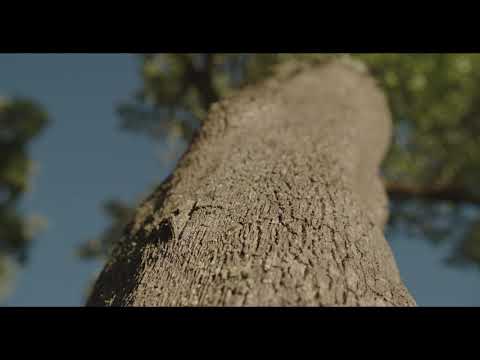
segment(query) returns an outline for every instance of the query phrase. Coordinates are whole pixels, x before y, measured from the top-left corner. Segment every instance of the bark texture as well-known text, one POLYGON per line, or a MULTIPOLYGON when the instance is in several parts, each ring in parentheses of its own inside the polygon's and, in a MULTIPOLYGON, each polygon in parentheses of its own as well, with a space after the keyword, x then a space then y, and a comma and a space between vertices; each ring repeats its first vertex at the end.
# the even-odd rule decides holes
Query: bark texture
POLYGON ((283 306, 288 305, 407 306, 416 304, 403 284, 390 248, 383 235, 383 227, 387 218, 387 197, 379 175, 379 166, 389 143, 391 124, 386 100, 369 75, 339 62, 328 63, 303 70, 282 72, 261 84, 244 89, 233 96, 213 105, 201 130, 172 175, 142 204, 97 281, 87 305, 139 306, 204 305, 208 306, 267 305, 283 306))

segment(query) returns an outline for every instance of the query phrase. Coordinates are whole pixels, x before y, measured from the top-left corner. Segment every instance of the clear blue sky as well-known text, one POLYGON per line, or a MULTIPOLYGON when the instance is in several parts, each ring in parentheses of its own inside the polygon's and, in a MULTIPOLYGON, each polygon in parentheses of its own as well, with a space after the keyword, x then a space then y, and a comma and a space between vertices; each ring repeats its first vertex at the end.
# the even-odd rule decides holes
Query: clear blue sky
MULTIPOLYGON (((21 54, 0 54, 0 95, 18 94, 32 97, 45 105, 52 119, 51 125, 31 148, 31 153, 39 168, 30 192, 24 199, 21 206, 28 214, 39 214, 48 218, 49 226, 34 242, 28 266, 17 274, 15 290, 6 301, 6 306, 78 306, 83 304, 85 286, 101 265, 97 262, 84 262, 75 257, 75 248, 85 240, 100 233, 108 223, 101 210, 101 202, 112 197, 130 201, 137 199, 151 186, 164 178, 168 170, 160 165, 158 158, 159 147, 143 137, 119 131, 114 109, 116 103, 129 97, 140 84, 136 56, 127 54, 47 54, 43 55, 21 54)), ((472 268, 462 270, 445 266, 443 261, 449 248, 438 248, 423 240, 395 234, 391 242, 403 278, 419 304, 433 306, 480 305, 480 272, 472 268)))

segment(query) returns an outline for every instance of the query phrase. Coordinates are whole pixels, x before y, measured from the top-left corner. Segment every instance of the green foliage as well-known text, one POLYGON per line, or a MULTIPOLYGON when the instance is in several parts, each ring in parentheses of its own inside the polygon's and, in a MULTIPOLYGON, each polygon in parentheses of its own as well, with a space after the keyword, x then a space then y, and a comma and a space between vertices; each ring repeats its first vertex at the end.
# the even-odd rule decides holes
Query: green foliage
POLYGON ((474 190, 474 184, 477 179, 474 169, 479 169, 480 151, 477 140, 480 133, 480 102, 480 54, 370 54, 358 56, 369 65, 373 75, 377 78, 388 94, 397 130, 402 126, 407 135, 408 142, 402 146, 396 142, 386 166, 390 178, 409 183, 440 186, 454 184, 474 190))
POLYGON ((5 259, 13 258, 23 263, 26 258, 28 246, 32 237, 30 221, 26 220, 17 210, 17 204, 22 194, 28 190, 29 179, 32 174, 32 163, 28 156, 28 145, 41 131, 47 125, 47 114, 41 106, 27 99, 21 98, 10 99, 0 98, 0 264, 1 272, 5 275, 5 259))
MULTIPOLYGON (((277 66, 287 61, 314 63, 340 56, 362 61, 386 92, 393 116, 395 128, 393 144, 384 164, 383 172, 388 183, 428 188, 447 188, 460 189, 465 198, 480 195, 476 185, 480 180, 480 80, 480 55, 475 54, 236 54, 150 54, 142 57, 140 69, 143 79, 143 86, 132 100, 120 106, 119 113, 124 127, 163 140, 175 133, 189 140, 213 102, 242 86, 262 79, 272 74, 277 66)), ((413 197, 408 201, 400 201, 392 206, 391 226, 403 224, 404 228, 423 233, 437 243, 449 237, 449 232, 462 216, 464 202, 438 201, 431 199, 426 201, 413 197)), ((479 215, 466 226, 471 230, 460 245, 462 258, 480 263, 478 252, 480 245, 480 229, 477 224, 479 215)))
POLYGON ((11 292, 13 280, 14 281, 16 264, 12 260, 10 257, 0 254, 0 299, 2 299, 11 292))
MULTIPOLYGON (((144 82, 143 87, 139 89, 132 100, 121 105, 117 109, 125 129, 141 132, 153 137, 163 139, 173 132, 180 133, 185 138, 190 139, 211 104, 221 98, 228 95, 243 85, 257 81, 273 73, 275 66, 290 57, 286 55, 272 54, 261 54, 253 56, 248 54, 171 54, 153 55, 142 56, 140 70, 144 82)), ((314 57, 305 55, 305 59, 314 57)), ((316 55, 316 59, 325 55, 316 55)))

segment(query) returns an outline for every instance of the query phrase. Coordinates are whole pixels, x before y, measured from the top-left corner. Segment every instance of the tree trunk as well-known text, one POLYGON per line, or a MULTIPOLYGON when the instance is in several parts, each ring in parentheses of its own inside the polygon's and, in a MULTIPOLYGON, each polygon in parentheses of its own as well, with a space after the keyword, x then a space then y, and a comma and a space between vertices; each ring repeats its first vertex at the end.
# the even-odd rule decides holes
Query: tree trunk
POLYGON ((390 116, 385 98, 369 75, 337 61, 300 70, 280 73, 261 84, 247 88, 229 98, 213 105, 201 130, 171 176, 141 205, 96 283, 87 305, 139 306, 204 305, 208 306, 265 305, 288 305, 407 306, 416 304, 402 283, 392 252, 383 235, 383 228, 387 218, 387 200, 378 169, 388 145, 391 127, 390 116))

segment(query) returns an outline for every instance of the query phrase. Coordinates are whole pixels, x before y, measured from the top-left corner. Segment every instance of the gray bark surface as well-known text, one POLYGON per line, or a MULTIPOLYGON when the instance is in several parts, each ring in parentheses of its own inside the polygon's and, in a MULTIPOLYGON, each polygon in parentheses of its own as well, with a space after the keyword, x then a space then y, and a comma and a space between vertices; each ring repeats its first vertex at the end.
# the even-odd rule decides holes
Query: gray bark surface
POLYGON ((390 248, 383 235, 383 228, 388 215, 387 199, 378 169, 389 143, 391 122, 386 100, 369 75, 339 62, 329 62, 319 66, 278 74, 261 84, 243 89, 233 96, 213 105, 201 130, 171 176, 142 204, 97 281, 87 305, 136 306, 181 306, 185 305, 222 306, 252 305, 297 306, 413 306, 415 302, 403 284, 390 248))

